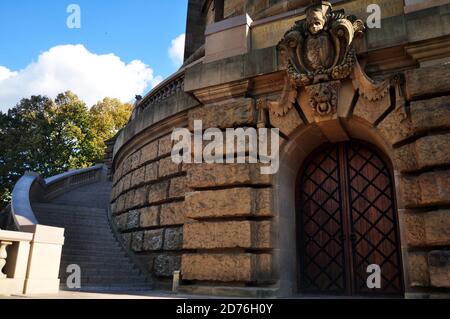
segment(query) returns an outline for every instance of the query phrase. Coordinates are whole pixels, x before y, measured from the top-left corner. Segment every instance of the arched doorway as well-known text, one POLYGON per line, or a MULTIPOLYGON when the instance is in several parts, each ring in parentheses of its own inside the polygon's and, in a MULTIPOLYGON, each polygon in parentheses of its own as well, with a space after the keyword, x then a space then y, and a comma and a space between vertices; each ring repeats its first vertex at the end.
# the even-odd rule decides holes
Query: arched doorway
POLYGON ((298 241, 297 245, 298 259, 298 279, 300 292, 305 294, 354 295, 364 295, 403 296, 403 281, 399 231, 395 197, 395 190, 391 167, 380 152, 373 146, 356 141, 342 143, 325 145, 316 150, 305 160, 297 178, 296 191, 296 209, 298 241), (369 265, 378 265, 381 270, 381 288, 369 288, 367 282, 369 265))

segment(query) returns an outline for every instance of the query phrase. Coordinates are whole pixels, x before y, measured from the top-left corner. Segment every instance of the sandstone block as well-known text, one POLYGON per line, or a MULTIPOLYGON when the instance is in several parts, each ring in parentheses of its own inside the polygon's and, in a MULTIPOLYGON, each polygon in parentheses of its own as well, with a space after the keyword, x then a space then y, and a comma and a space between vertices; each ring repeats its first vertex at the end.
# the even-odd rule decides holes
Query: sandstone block
POLYGON ((427 100, 416 101, 412 102, 410 106, 411 114, 411 119, 416 133, 421 133, 425 132, 429 130, 444 129, 450 128, 450 96, 445 96, 443 97, 439 97, 427 100))
POLYGON ((429 246, 450 245, 450 210, 440 210, 426 213, 408 213, 405 221, 406 227, 408 244, 412 246, 429 246))
POLYGON ((373 125, 391 106, 391 101, 390 94, 386 93, 384 97, 378 101, 370 101, 366 98, 364 96, 360 96, 354 110, 353 115, 361 118, 365 120, 369 123, 373 125))
POLYGON ((131 159, 130 157, 126 157, 128 158, 124 159, 123 166, 123 175, 128 174, 130 172, 132 163, 131 164, 131 159))
POLYGON ((410 285, 413 287, 426 287, 430 285, 430 282, 428 266, 427 257, 426 253, 416 252, 418 253, 410 253, 408 257, 409 267, 408 266, 409 271, 409 275, 410 285))
POLYGON ((206 249, 229 248, 245 248, 249 249, 254 248, 272 248, 271 233, 271 222, 267 221, 262 222, 244 221, 233 221, 231 222, 210 222, 188 223, 184 225, 184 238, 183 247, 187 249, 206 249))
POLYGON ((131 160, 131 164, 130 169, 133 170, 137 168, 140 164, 141 151, 136 151, 138 152, 133 153, 130 158, 131 160))
POLYGON ((148 197, 149 201, 150 204, 161 201, 165 200, 167 198, 168 186, 168 181, 164 181, 150 186, 149 189, 149 193, 148 197))
POLYGON ((168 228, 165 230, 164 241, 164 250, 180 250, 182 249, 183 241, 183 229, 184 228, 181 227, 177 228, 168 228))
POLYGON ((142 164, 153 160, 157 158, 158 154, 158 141, 155 141, 143 147, 141 151, 141 160, 140 158, 141 164, 142 164))
POLYGON ((256 121, 255 107, 254 99, 250 98, 238 98, 236 99, 231 99, 224 102, 209 105, 197 108, 189 112, 188 116, 189 118, 189 129, 194 130, 194 120, 203 120, 203 128, 230 128, 248 125, 253 125, 256 121))
POLYGON ((305 123, 303 121, 298 113, 295 108, 292 108, 285 116, 281 117, 270 112, 269 113, 270 119, 270 123, 274 128, 278 128, 284 135, 289 136, 293 133, 305 123))
POLYGON ((145 177, 144 181, 147 182, 152 182, 157 180, 158 174, 158 162, 154 162, 145 166, 145 177))
POLYGON ((195 192, 187 194, 185 203, 186 211, 186 217, 194 219, 229 217, 262 216, 272 216, 272 197, 271 189, 234 188, 222 190, 204 191, 195 192))
POLYGON ((387 115, 386 117, 378 126, 382 134, 387 141, 392 145, 396 144, 406 139, 414 134, 413 125, 411 121, 408 117, 406 112, 404 108, 398 108, 387 115))
POLYGON ((127 210, 132 208, 137 205, 134 204, 135 196, 135 190, 131 190, 125 194, 125 209, 127 209, 127 210))
POLYGON ((443 165, 450 164, 450 134, 445 134, 443 135, 438 135, 426 136, 417 140, 415 146, 417 162, 419 169, 437 165, 443 165))
POLYGON ((407 99, 410 100, 422 98, 431 95, 441 94, 450 92, 450 64, 445 64, 429 67, 415 69, 406 71, 405 73, 406 83, 406 91, 407 99))
POLYGON ((180 164, 177 164, 173 162, 171 157, 166 157, 168 158, 161 159, 159 162, 159 178, 161 178, 178 173, 179 172, 181 168, 180 164))
POLYGON ((121 196, 120 195, 116 201, 115 209, 116 213, 119 213, 124 211, 125 207, 125 197, 126 196, 122 195, 121 196))
POLYGON ((173 198, 184 197, 186 192, 186 178, 187 177, 183 176, 181 177, 177 177, 170 180, 169 195, 170 198, 173 198))
POLYGON ((128 229, 127 228, 127 223, 128 215, 126 214, 122 214, 114 217, 115 223, 119 231, 128 229))
POLYGON ((185 254, 182 258, 182 275, 184 279, 189 280, 219 281, 222 282, 252 282, 266 279, 271 276, 272 269, 271 264, 272 255, 236 254, 185 254))
POLYGON ((410 177, 403 177, 400 181, 400 196, 406 208, 422 207, 427 206, 445 205, 450 204, 450 171, 435 171, 422 174, 418 176, 410 177))
POLYGON ((159 225, 159 206, 154 206, 150 207, 147 207, 139 210, 140 214, 140 227, 145 228, 159 225))
POLYGON ((450 288, 450 251, 446 250, 447 251, 441 250, 443 251, 433 251, 429 253, 428 258, 429 269, 430 275, 430 279, 431 285, 435 287, 446 288, 450 288))
POLYGON ((145 231, 144 233, 143 246, 143 250, 146 251, 155 251, 160 250, 162 249, 163 239, 163 229, 159 229, 157 230, 153 230, 145 231))
POLYGON ((172 225, 181 225, 185 223, 186 222, 184 202, 177 202, 175 203, 165 204, 161 206, 161 212, 160 221, 161 225, 167 226, 172 225))
POLYGON ((116 191, 116 199, 123 191, 123 179, 121 179, 116 185, 115 187, 116 191))
POLYGON ((132 234, 130 233, 123 233, 122 236, 123 243, 126 245, 124 246, 130 249, 131 248, 132 234))
POLYGON ((156 276, 163 277, 169 277, 173 276, 173 272, 181 269, 181 256, 171 255, 159 255, 155 258, 154 263, 154 271, 156 276))
POLYGON ((134 193, 134 198, 133 202, 134 206, 142 206, 146 204, 147 202, 147 187, 143 187, 136 189, 134 193))
POLYGON ((132 174, 127 174, 123 179, 123 191, 126 191, 130 189, 131 187, 131 182, 132 174))
POLYGON ((131 229, 138 228, 139 226, 139 217, 140 215, 138 211, 136 210, 132 210, 134 211, 130 211, 127 215, 127 222, 126 227, 127 229, 131 229))
POLYGON ((159 141, 158 151, 158 155, 159 157, 171 154, 173 143, 171 139, 171 135, 166 135, 168 136, 162 137, 159 141))
POLYGON ((143 167, 136 170, 132 173, 131 184, 132 187, 142 184, 145 180, 145 167, 143 167))
POLYGON ((144 239, 143 232, 141 231, 137 232, 132 233, 132 237, 131 248, 134 252, 138 252, 142 251, 143 245, 143 237, 144 239))
POLYGON ((272 177, 269 175, 262 175, 260 169, 261 166, 256 164, 198 164, 188 166, 187 185, 192 188, 201 188, 223 186, 231 186, 248 185, 252 184, 257 185, 270 185, 272 177))

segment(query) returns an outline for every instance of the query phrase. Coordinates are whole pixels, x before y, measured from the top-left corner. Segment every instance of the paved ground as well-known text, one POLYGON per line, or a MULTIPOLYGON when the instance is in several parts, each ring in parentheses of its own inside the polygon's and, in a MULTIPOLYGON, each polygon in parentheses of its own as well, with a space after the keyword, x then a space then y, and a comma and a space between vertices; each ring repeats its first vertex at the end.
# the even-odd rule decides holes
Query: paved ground
POLYGON ((202 298, 199 296, 190 296, 176 295, 165 292, 153 291, 147 291, 149 292, 142 291, 136 292, 104 293, 82 292, 61 291, 55 295, 38 295, 30 296, 16 295, 9 297, 4 296, 0 296, 0 299, 187 299, 202 298))

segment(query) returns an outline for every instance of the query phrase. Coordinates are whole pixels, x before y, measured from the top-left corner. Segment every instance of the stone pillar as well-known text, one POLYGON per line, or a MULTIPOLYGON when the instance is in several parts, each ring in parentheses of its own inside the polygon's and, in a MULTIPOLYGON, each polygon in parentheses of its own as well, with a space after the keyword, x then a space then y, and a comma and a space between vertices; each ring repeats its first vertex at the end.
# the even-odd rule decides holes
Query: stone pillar
POLYGON ((189 0, 188 5, 188 10, 186 30, 185 50, 184 57, 184 61, 188 58, 198 49, 204 44, 205 40, 205 35, 204 37, 206 18, 206 12, 204 12, 202 7, 204 0, 189 0))
POLYGON ((59 274, 62 247, 64 243, 64 229, 40 225, 25 226, 23 231, 33 233, 33 239, 31 243, 27 274, 25 282, 24 293, 29 295, 36 294, 54 294, 58 292, 60 283, 59 274))
MULTIPOLYGON (((255 284, 273 283, 272 252, 274 248, 272 244, 272 175, 261 175, 259 164, 239 164, 187 164, 187 186, 190 191, 186 196, 185 207, 185 215, 191 221, 184 225, 183 248, 190 251, 182 255, 182 279, 195 281, 199 287, 204 282, 232 283, 236 287, 255 284)), ((245 97, 248 87, 248 81, 228 84, 195 92, 196 97, 205 105, 189 112, 189 126, 192 131, 195 120, 202 120, 203 129, 218 128, 224 131, 228 128, 247 127, 256 127, 257 115, 254 99, 245 97)))

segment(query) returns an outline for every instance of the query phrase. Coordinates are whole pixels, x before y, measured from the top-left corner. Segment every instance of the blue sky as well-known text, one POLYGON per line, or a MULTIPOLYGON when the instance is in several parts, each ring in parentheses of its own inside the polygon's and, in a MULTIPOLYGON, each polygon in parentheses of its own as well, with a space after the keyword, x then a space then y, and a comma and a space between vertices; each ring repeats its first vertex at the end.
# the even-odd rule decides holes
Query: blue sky
MULTIPOLYGON (((100 56, 106 59, 106 54, 114 54, 127 68, 128 75, 132 70, 142 75, 144 68, 139 64, 129 65, 134 60, 140 61, 153 71, 151 81, 147 75, 146 91, 159 80, 175 72, 180 65, 169 55, 169 49, 172 45, 172 41, 184 33, 186 24, 187 0, 170 0, 166 1, 150 0, 1 0, 0 5, 0 69, 0 87, 3 81, 9 81, 2 84, 9 89, 0 92, 0 103, 11 103, 13 92, 18 89, 13 82, 25 82, 42 81, 37 74, 45 73, 42 78, 53 78, 49 83, 61 82, 57 75, 62 71, 54 72, 49 70, 55 68, 59 70, 71 70, 61 59, 65 54, 73 60, 85 54, 93 59, 100 56), (66 11, 69 4, 77 4, 81 9, 81 29, 69 29, 66 24, 69 15, 66 11), (36 65, 27 72, 22 72, 33 63, 37 63, 41 55, 55 47, 60 49, 50 54, 46 62, 36 65), (64 47, 64 45, 82 45, 83 47, 64 47), (2 99, 2 95, 9 97, 2 99)), ((106 63, 104 69, 91 68, 95 73, 108 68, 106 63)), ((24 92, 34 93, 38 86, 24 92)), ((125 70, 117 64, 117 70, 125 70)), ((122 77, 121 71, 118 71, 117 77, 122 77)), ((182 50, 178 40, 178 51, 182 50)), ((0 105, 0 110, 4 109, 6 105, 0 105)), ((134 82, 132 75, 128 81, 134 82)), ((84 74, 88 77, 88 69, 84 74)), ((55 85, 63 88, 65 85, 55 85)), ((103 92, 109 92, 104 87, 103 92)), ((109 76, 116 77, 115 73, 109 76)), ((78 64, 84 66, 82 61, 78 64)))

